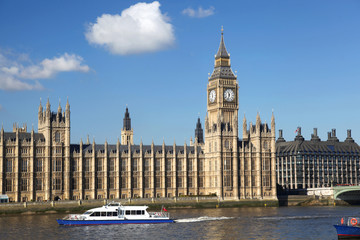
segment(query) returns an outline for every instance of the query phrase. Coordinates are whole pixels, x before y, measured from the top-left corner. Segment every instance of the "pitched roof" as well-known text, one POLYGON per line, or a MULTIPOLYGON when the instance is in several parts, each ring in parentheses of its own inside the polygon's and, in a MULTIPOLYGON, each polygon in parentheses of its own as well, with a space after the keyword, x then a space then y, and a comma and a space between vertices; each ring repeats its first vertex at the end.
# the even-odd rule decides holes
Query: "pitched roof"
POLYGON ((215 57, 215 59, 222 58, 230 58, 230 56, 227 51, 225 45, 223 38, 223 31, 221 34, 221 39, 218 51, 215 57))
POLYGON ((359 145, 354 142, 349 142, 327 141, 316 141, 296 140, 289 142, 280 142, 276 143, 276 154, 295 154, 299 153, 304 154, 304 153, 311 154, 352 154, 357 153, 355 154, 360 154, 360 149, 359 145))

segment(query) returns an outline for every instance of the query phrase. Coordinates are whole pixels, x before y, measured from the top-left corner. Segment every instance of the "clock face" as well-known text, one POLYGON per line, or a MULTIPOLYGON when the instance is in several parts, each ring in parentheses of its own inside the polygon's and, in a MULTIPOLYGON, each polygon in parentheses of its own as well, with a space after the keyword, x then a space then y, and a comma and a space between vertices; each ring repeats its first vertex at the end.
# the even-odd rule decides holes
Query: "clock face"
POLYGON ((215 90, 211 90, 209 94, 209 99, 212 104, 214 102, 216 98, 216 94, 215 90))
POLYGON ((224 93, 224 97, 226 101, 230 102, 234 100, 235 95, 232 89, 227 89, 224 93))

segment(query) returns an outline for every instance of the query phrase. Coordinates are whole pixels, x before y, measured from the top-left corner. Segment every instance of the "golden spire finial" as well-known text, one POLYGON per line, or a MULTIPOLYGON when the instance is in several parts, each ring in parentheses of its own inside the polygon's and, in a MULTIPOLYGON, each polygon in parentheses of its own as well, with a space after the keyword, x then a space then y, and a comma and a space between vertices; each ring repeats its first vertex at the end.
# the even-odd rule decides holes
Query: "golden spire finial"
POLYGON ((224 29, 223 28, 223 24, 221 27, 221 34, 223 34, 224 29))

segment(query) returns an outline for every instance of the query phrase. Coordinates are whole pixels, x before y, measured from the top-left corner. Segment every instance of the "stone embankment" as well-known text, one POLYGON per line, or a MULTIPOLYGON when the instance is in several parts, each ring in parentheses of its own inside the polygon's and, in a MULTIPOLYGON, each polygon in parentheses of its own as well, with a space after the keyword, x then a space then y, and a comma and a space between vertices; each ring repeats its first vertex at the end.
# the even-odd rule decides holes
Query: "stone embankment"
POLYGON ((81 213, 91 208, 98 207, 112 201, 120 202, 124 205, 148 205, 150 209, 161 209, 161 205, 169 209, 182 208, 209 208, 254 207, 267 207, 290 206, 339 206, 350 205, 344 201, 335 201, 329 197, 321 197, 323 198, 305 195, 280 195, 277 200, 240 200, 236 201, 232 200, 221 200, 216 197, 188 197, 166 198, 135 199, 93 200, 70 200, 60 201, 38 202, 6 203, 0 203, 0 215, 11 214, 36 214, 59 213, 81 213))
POLYGON ((330 196, 322 196, 322 197, 310 195, 282 195, 278 196, 279 206, 347 206, 352 205, 347 202, 342 200, 335 200, 330 196))
POLYGON ((277 200, 241 200, 237 201, 231 200, 220 200, 216 197, 180 197, 176 198, 162 198, 140 199, 124 199, 104 200, 70 200, 60 201, 38 202, 8 203, 4 203, 0 204, 0 215, 9 214, 31 214, 64 213, 81 213, 91 208, 98 207, 112 201, 120 202, 124 205, 147 205, 151 209, 161 209, 161 206, 165 206, 167 209, 184 208, 208 208, 253 207, 275 207, 279 206, 277 200))

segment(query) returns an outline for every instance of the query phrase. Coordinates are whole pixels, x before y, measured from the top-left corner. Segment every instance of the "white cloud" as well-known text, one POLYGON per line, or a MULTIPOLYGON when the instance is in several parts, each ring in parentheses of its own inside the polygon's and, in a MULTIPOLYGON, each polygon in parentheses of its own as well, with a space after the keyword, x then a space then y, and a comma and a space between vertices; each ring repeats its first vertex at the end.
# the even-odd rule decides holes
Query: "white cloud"
POLYGON ((0 72, 0 89, 5 90, 15 91, 26 90, 39 90, 43 89, 42 85, 38 82, 37 81, 33 84, 22 81, 10 75, 4 74, 1 73, 1 70, 0 72))
POLYGON ((29 60, 23 57, 27 55, 22 54, 18 59, 14 60, 9 59, 4 55, 0 53, 0 89, 5 90, 10 90, 14 91, 21 90, 36 90, 43 89, 42 85, 36 79, 48 79, 54 77, 58 73, 63 72, 76 71, 87 72, 91 69, 86 65, 82 64, 83 60, 81 57, 73 54, 68 54, 66 53, 59 57, 55 57, 52 59, 45 59, 40 63, 35 65, 33 64, 25 66, 23 65, 22 60, 28 62, 29 60), (32 82, 24 80, 36 80, 32 82))
POLYGON ((192 8, 187 8, 182 11, 182 14, 186 15, 190 17, 197 18, 204 18, 213 15, 214 13, 215 8, 211 6, 207 9, 202 9, 204 8, 200 7, 196 10, 192 8))
POLYGON ((169 19, 166 15, 161 13, 160 8, 160 3, 156 1, 149 3, 138 3, 129 7, 121 12, 121 15, 115 14, 117 15, 104 14, 100 17, 98 17, 96 23, 91 23, 86 31, 85 36, 89 43, 102 46, 112 53, 123 55, 134 54, 157 51, 168 48, 173 44, 175 40, 173 26, 169 23, 169 19))

